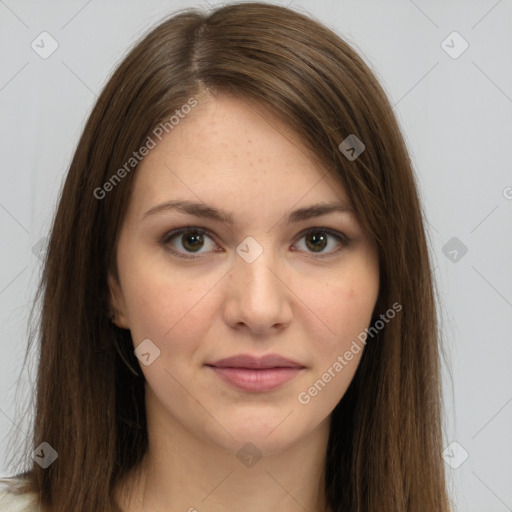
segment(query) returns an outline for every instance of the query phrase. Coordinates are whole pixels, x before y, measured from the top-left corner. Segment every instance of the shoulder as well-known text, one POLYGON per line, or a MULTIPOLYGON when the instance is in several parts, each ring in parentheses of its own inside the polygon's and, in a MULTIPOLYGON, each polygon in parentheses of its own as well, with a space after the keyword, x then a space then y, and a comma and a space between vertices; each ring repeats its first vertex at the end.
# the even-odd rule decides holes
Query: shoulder
POLYGON ((0 477, 0 512, 42 512, 37 503, 37 494, 32 492, 31 493, 23 492, 24 480, 19 477, 0 477))

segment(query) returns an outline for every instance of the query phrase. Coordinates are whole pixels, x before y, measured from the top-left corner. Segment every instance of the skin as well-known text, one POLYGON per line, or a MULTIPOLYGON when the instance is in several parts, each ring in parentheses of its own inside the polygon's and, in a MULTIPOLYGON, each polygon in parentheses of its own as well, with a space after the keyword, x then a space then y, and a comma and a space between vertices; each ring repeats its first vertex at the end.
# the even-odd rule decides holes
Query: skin
POLYGON ((362 350, 306 405, 296 398, 315 383, 369 324, 379 291, 378 253, 375 244, 367 238, 353 211, 337 212, 287 225, 288 212, 317 203, 349 202, 343 187, 302 147, 296 135, 266 110, 233 97, 202 95, 196 107, 144 159, 137 169, 132 197, 120 232, 117 256, 119 281, 109 278, 116 325, 130 330, 135 347, 148 338, 161 352, 149 365, 140 364, 146 380, 146 408, 150 446, 143 466, 121 483, 114 493, 124 511, 243 511, 279 510, 283 512, 324 511, 323 472, 331 412, 348 388, 361 358, 362 350), (246 392, 231 386, 204 364, 241 353, 260 356, 274 352, 304 365, 298 376, 270 392, 246 392), (233 214, 233 225, 172 210, 144 216, 154 205, 178 199, 205 203, 233 214), (329 228, 347 236, 351 243, 347 247, 330 235, 316 251, 311 236, 300 235, 306 228, 329 228), (200 226, 210 231, 200 241, 187 245, 187 234, 162 242, 168 232, 186 226, 200 226), (250 235, 264 251, 251 264, 236 253, 237 246, 250 235), (236 454, 249 441, 262 456, 251 468, 242 463, 236 454), (196 260, 174 256, 169 247, 186 255, 199 256, 196 260))

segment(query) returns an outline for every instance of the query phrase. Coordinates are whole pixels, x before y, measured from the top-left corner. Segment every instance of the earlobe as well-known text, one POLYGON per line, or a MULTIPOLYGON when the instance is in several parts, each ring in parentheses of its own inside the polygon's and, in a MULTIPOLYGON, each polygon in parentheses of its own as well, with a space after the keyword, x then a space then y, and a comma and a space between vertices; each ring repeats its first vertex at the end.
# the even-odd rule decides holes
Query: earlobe
POLYGON ((108 286, 110 294, 110 302, 109 300, 110 307, 107 314, 111 321, 120 328, 129 329, 129 325, 126 313, 126 308, 124 298, 119 284, 115 278, 109 273, 108 278, 108 286))

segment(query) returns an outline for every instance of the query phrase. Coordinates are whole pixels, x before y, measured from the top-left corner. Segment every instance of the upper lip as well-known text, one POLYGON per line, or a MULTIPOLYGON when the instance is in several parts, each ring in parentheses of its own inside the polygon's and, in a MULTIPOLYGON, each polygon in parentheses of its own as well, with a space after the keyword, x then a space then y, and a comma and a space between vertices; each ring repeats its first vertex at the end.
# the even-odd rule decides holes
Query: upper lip
POLYGON ((270 354, 260 357, 254 356, 247 354, 238 355, 218 360, 206 365, 216 367, 225 368, 229 367, 234 368, 243 368, 266 369, 281 367, 294 368, 304 368, 304 366, 297 362, 281 356, 277 354, 270 354))

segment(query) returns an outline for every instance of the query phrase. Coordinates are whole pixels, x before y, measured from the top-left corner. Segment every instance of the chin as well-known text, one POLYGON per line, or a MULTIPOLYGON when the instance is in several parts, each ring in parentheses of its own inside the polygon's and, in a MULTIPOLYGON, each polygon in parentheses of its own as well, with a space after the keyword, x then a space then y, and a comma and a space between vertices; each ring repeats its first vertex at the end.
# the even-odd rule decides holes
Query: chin
POLYGON ((264 456, 269 456, 283 451, 289 448, 303 436, 308 434, 304 432, 301 434, 296 424, 284 425, 288 420, 286 420, 280 425, 286 415, 280 418, 279 421, 271 422, 261 416, 253 418, 247 415, 245 421, 241 422, 224 422, 222 424, 229 433, 228 435, 223 429, 220 436, 218 430, 215 436, 209 438, 210 441, 236 454, 247 445, 251 445, 247 448, 250 452, 252 446, 264 456), (294 429, 289 429, 291 425, 294 429))

